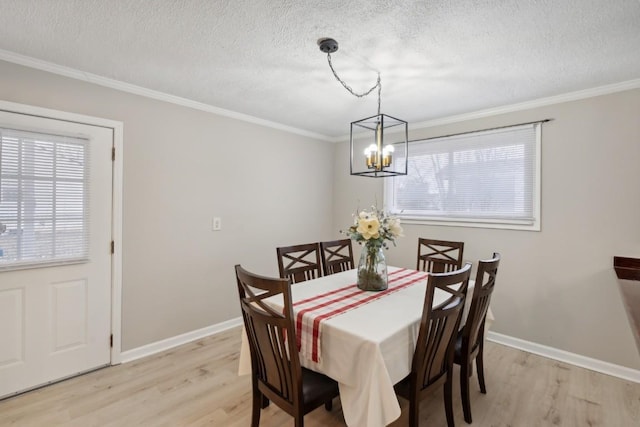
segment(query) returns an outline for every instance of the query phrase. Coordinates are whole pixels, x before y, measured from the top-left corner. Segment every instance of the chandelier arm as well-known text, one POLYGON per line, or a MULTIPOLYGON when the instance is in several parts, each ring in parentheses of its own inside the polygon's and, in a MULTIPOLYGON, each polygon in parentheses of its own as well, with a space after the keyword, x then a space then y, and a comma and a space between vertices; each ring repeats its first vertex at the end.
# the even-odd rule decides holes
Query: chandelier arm
POLYGON ((367 91, 361 94, 357 93, 338 76, 332 64, 331 57, 330 53, 327 54, 328 63, 333 74, 337 81, 339 81, 345 89, 353 95, 359 98, 365 97, 371 93, 374 89, 378 88, 378 115, 380 114, 381 94, 381 81, 380 74, 381 73, 377 72, 377 80, 376 84, 367 91))
POLYGON ((378 90, 378 107, 377 111, 379 117, 380 114, 381 106, 381 82, 380 75, 378 72, 378 78, 377 82, 378 90))

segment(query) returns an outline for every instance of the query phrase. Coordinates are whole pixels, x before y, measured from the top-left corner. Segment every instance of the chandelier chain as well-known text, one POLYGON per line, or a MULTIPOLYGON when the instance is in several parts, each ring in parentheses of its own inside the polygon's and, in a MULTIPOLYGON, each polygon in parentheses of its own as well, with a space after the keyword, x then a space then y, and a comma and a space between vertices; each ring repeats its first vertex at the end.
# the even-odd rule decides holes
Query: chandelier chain
POLYGON ((343 81, 337 74, 332 64, 331 57, 330 53, 327 54, 328 63, 333 74, 337 81, 339 81, 345 89, 353 95, 359 98, 365 97, 371 93, 374 89, 378 88, 378 106, 377 111, 380 116, 381 104, 381 81, 380 74, 381 73, 377 72, 377 80, 376 84, 367 91, 360 94, 355 92, 352 88, 343 81))

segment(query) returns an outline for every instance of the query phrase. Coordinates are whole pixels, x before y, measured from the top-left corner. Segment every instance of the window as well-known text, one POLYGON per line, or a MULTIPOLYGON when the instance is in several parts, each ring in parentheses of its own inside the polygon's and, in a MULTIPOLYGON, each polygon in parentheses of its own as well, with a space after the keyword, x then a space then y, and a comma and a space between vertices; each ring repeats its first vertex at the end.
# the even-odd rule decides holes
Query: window
MULTIPOLYGON (((534 123, 410 142, 408 175, 387 179, 385 183, 385 203, 388 209, 408 222, 427 223, 450 225, 540 230, 540 123, 534 123)), ((396 157, 403 162, 405 153, 396 151, 396 157)))
POLYGON ((88 261, 89 238, 88 233, 88 141, 83 139, 0 128, 0 269, 22 268, 27 266, 50 265, 88 261))

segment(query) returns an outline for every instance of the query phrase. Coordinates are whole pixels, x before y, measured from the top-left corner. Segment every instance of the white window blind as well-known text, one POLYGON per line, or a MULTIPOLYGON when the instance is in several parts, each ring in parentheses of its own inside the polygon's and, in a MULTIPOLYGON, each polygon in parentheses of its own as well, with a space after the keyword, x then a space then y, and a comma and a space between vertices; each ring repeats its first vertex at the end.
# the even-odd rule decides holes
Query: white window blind
MULTIPOLYGON (((393 177, 385 182, 385 204, 391 212, 409 221, 432 221, 474 226, 498 226, 510 228, 539 229, 540 122, 491 130, 474 132, 413 142, 409 146, 409 171, 407 176, 393 177)), ((404 161, 404 152, 395 152, 400 161, 404 161)))
POLYGON ((51 265, 87 261, 89 252, 88 171, 88 141, 84 139, 0 128, 0 269, 22 268, 32 266, 51 265))

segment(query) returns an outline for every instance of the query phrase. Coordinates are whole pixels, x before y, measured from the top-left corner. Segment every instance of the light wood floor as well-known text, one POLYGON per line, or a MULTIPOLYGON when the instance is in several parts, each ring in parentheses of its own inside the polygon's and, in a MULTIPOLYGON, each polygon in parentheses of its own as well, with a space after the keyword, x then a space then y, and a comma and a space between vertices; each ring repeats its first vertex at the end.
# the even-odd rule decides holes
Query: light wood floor
MULTIPOLYGON (((213 337, 206 338, 138 361, 107 368, 15 397, 0 401, 0 426, 172 426, 250 426, 250 378, 236 376, 240 343, 240 329, 236 328, 213 337)), ((640 427, 640 385, 568 365, 489 342, 485 349, 485 370, 488 394, 479 394, 475 374, 471 391, 473 426, 571 426, 640 427)), ((442 393, 438 391, 422 402, 421 409, 421 424, 425 426, 446 426, 442 393)), ((305 417, 307 427, 345 426, 340 405, 337 399, 331 412, 320 408, 305 417)), ((293 426, 292 419, 273 404, 262 412, 261 427, 293 426)), ((465 426, 457 385, 454 389, 455 420, 458 426, 465 426)), ((401 399, 402 415, 392 426, 407 426, 407 402, 401 399)))

